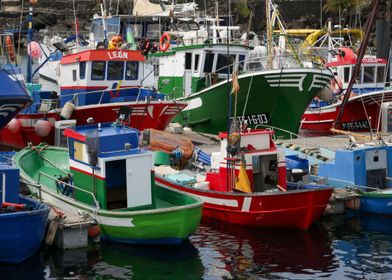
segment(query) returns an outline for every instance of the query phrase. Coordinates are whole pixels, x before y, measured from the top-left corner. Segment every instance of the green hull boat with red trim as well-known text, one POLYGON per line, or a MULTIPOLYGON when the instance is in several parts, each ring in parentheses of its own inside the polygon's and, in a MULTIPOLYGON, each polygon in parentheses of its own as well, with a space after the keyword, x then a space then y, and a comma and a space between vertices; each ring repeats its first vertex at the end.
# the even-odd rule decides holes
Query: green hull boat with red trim
POLYGON ((14 159, 20 170, 22 178, 32 185, 40 187, 30 187, 33 191, 40 194, 43 200, 69 213, 89 215, 99 223, 101 239, 116 242, 138 244, 180 244, 190 236, 197 228, 201 220, 202 208, 202 202, 199 198, 182 192, 159 186, 155 186, 153 167, 153 153, 138 147, 139 131, 119 124, 111 125, 88 125, 66 130, 64 134, 68 139, 68 149, 59 147, 52 147, 42 144, 36 147, 28 147, 16 154, 14 159))

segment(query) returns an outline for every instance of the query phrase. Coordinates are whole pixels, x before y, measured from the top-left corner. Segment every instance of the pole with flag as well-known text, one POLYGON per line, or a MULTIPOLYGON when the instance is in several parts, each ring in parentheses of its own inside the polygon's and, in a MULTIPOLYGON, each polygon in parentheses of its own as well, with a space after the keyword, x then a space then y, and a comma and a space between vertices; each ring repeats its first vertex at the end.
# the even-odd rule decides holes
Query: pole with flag
MULTIPOLYGON (((33 16, 33 8, 31 7, 29 7, 29 12, 27 20, 28 24, 28 31, 27 35, 28 43, 29 53, 31 53, 31 44, 33 36, 33 20, 32 22, 33 16)), ((27 70, 27 74, 26 81, 27 83, 31 83, 32 81, 32 58, 30 54, 28 57, 27 70)))
POLYGON ((79 51, 78 46, 79 48, 79 22, 76 16, 75 0, 73 0, 73 9, 74 19, 75 27, 76 39, 75 43, 76 41, 76 47, 77 51, 79 51))

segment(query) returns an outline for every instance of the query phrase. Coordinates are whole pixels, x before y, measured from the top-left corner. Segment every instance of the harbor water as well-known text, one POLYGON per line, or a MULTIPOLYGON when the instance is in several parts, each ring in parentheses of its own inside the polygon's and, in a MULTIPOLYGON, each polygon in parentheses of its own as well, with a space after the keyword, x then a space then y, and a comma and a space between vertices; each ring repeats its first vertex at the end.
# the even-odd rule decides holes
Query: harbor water
POLYGON ((135 246, 111 243, 89 244, 88 249, 69 250, 63 251, 56 249, 43 250, 20 265, 0 265, 0 279, 392 279, 392 222, 390 218, 377 215, 349 215, 345 217, 341 216, 327 217, 307 231, 282 229, 278 230, 255 229, 224 224, 205 219, 195 234, 190 237, 189 241, 178 247, 157 247, 135 246))

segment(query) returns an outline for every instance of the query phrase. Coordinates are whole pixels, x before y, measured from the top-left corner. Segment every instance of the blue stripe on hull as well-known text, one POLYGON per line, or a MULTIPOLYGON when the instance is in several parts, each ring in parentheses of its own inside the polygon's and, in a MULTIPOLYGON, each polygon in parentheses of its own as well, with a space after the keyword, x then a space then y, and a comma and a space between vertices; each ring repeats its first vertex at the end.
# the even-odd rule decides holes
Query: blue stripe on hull
POLYGON ((144 100, 148 97, 164 100, 164 95, 155 92, 149 89, 140 88, 130 88, 118 90, 117 91, 115 87, 111 89, 106 90, 100 89, 98 86, 97 89, 92 88, 88 89, 61 89, 61 107, 68 101, 73 100, 75 94, 78 94, 78 100, 77 104, 80 106, 102 103, 130 102, 138 100, 144 100), (87 92, 93 92, 95 93, 82 94, 87 92))

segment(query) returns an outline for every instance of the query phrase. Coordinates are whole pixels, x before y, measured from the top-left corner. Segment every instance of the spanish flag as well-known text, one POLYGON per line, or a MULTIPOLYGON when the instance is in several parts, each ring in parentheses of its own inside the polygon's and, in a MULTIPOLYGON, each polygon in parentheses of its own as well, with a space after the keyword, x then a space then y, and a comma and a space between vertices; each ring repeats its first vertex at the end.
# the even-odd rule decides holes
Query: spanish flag
POLYGON ((240 88, 238 80, 238 74, 235 72, 233 72, 232 77, 232 89, 231 93, 233 94, 237 94, 240 90, 240 88))
POLYGON ((241 167, 240 167, 238 176, 236 180, 235 189, 236 189, 243 192, 250 193, 251 191, 251 186, 247 173, 245 169, 245 166, 243 162, 241 162, 241 167))

